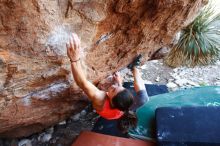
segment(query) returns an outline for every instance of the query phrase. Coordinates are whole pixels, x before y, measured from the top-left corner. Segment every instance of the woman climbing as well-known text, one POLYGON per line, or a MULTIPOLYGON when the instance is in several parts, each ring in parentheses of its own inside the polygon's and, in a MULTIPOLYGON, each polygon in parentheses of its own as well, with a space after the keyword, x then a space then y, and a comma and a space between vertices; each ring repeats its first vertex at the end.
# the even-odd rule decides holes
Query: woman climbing
MULTIPOLYGON (((136 110, 136 108, 140 106, 148 100, 148 97, 143 80, 140 76, 139 70, 135 67, 138 63, 140 56, 133 61, 128 67, 132 70, 134 77, 134 86, 137 96, 134 98, 130 91, 122 86, 123 82, 121 77, 119 73, 115 73, 113 76, 116 83, 109 87, 108 92, 103 91, 99 89, 86 79, 85 75, 82 69, 81 62, 80 54, 82 51, 80 44, 80 40, 76 34, 72 34, 69 43, 67 43, 67 54, 70 60, 71 64, 72 73, 75 80, 77 84, 85 93, 91 101, 94 108, 99 115, 103 118, 108 120, 117 122, 118 128, 122 134, 127 133, 129 128, 136 126, 137 122, 136 115, 132 111, 136 110)), ((111 133, 111 131, 107 131, 112 135, 120 136, 120 134, 111 133)), ((115 130, 115 128, 110 128, 111 130, 115 130)))

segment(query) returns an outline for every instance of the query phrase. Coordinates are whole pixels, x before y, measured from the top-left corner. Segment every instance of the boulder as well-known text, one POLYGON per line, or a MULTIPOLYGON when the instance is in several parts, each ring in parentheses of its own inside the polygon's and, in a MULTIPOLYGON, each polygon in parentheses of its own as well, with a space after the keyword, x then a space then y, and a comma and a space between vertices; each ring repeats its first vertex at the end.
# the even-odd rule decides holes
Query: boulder
POLYGON ((133 58, 139 54, 143 54, 144 57, 143 62, 149 60, 158 49, 171 43, 175 33, 188 24, 194 19, 198 12, 204 4, 203 0, 115 0, 33 0, 1 0, 0 5, 0 137, 21 137, 30 135, 64 120, 75 112, 79 111, 86 105, 88 101, 84 94, 77 86, 73 80, 70 69, 70 64, 66 52, 65 44, 68 40, 71 32, 77 33, 81 39, 83 48, 85 53, 82 57, 82 62, 88 79, 95 84, 99 83, 103 79, 115 71, 126 67, 133 58))

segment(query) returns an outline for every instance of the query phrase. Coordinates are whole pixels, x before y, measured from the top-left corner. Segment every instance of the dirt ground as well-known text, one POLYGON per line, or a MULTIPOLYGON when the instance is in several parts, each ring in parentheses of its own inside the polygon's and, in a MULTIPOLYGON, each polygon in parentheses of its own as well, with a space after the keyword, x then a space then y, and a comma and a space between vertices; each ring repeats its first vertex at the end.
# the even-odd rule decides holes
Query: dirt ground
MULTIPOLYGON (((199 67, 191 68, 181 67, 173 69, 163 64, 162 60, 153 60, 155 61, 150 61, 141 67, 142 77, 146 84, 164 84, 168 86, 170 91, 177 90, 181 88, 190 88, 196 86, 200 86, 215 85, 220 86, 220 60, 215 65, 211 65, 203 67, 199 67)), ((91 105, 89 105, 79 113, 60 123, 53 127, 47 129, 41 132, 42 133, 35 134, 29 137, 20 139, 0 139, 0 146, 70 146, 74 141, 82 130, 91 130, 95 122, 99 116, 94 112, 91 105)), ((130 71, 125 69, 121 71, 121 73, 125 81, 132 81, 133 79, 132 75, 130 71)))

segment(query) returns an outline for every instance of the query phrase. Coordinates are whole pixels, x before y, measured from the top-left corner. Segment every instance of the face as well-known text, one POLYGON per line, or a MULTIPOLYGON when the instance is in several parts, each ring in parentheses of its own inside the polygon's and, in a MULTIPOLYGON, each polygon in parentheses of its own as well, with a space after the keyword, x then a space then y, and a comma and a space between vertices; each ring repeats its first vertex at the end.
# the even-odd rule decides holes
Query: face
POLYGON ((125 88, 121 86, 117 85, 119 84, 115 84, 111 86, 108 88, 108 96, 110 100, 110 102, 113 98, 115 96, 120 92, 124 90, 125 88))

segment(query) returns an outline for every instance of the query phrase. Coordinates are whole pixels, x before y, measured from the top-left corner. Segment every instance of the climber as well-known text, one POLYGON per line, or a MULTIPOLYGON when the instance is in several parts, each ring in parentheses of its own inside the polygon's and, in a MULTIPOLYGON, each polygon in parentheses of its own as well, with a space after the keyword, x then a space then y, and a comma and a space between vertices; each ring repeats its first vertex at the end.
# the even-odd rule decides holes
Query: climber
POLYGON ((118 127, 123 133, 127 133, 129 128, 135 127, 137 123, 137 119, 135 114, 131 110, 133 111, 147 101, 148 97, 143 80, 141 79, 139 71, 136 67, 139 62, 140 56, 129 65, 129 67, 132 71, 134 76, 134 87, 137 94, 134 100, 134 98, 130 91, 122 86, 123 81, 119 73, 114 73, 113 78, 116 83, 109 87, 108 92, 103 91, 99 89, 86 79, 85 75, 82 69, 81 62, 81 56, 82 50, 80 44, 80 40, 77 35, 73 33, 70 38, 70 42, 66 44, 67 48, 67 54, 70 60, 71 64, 72 73, 75 80, 77 84, 85 93, 91 101, 93 105, 93 107, 99 115, 103 118, 110 120, 118 120, 118 127))

